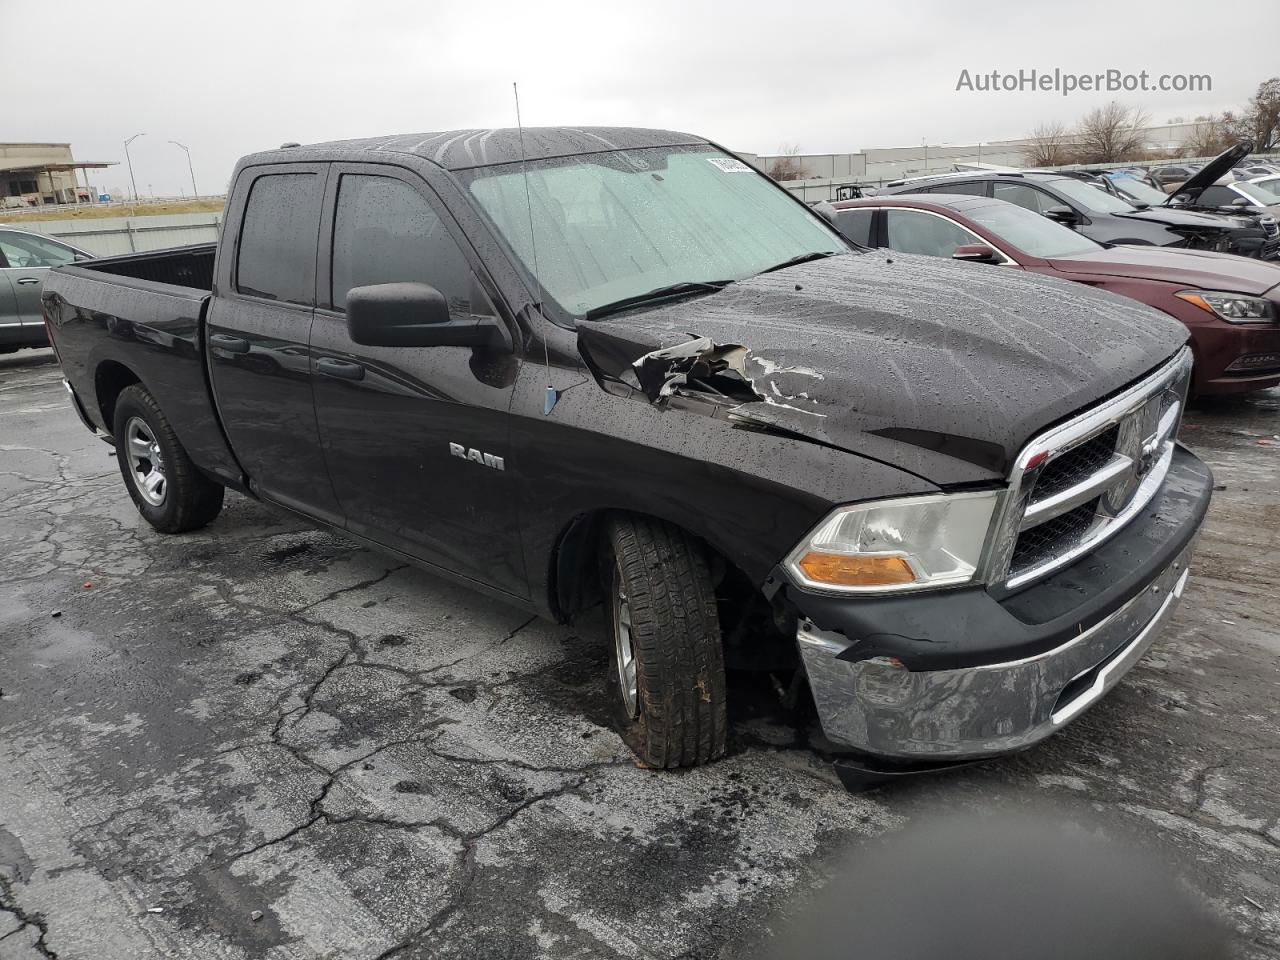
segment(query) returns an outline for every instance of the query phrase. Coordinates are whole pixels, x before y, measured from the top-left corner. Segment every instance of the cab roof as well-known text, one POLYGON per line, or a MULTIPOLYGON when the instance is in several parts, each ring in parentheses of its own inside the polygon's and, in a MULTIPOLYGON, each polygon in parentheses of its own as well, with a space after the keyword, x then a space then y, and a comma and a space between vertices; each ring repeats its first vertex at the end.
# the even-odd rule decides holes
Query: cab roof
MULTIPOLYGON (((422 158, 450 171, 516 162, 522 158, 518 128, 493 128, 489 129, 464 129, 335 141, 286 147, 253 155, 252 162, 275 162, 304 154, 310 157, 323 154, 329 159, 353 159, 379 153, 407 154, 422 158)), ((525 157, 530 161, 616 150, 670 146, 708 144, 704 138, 671 130, 619 127, 559 127, 526 127, 523 132, 525 157)))

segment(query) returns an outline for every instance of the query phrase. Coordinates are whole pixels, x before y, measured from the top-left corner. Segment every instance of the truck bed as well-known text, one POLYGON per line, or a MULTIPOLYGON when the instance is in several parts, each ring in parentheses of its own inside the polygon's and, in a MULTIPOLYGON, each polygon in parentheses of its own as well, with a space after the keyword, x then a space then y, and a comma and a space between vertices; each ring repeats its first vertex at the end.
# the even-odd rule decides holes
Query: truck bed
POLYGON ((79 269, 89 272, 100 272, 124 279, 182 287, 207 293, 211 291, 216 245, 211 243, 143 253, 98 259, 80 264, 79 269))
POLYGON ((129 382, 141 382, 157 400, 195 464, 235 487, 242 481, 242 473, 231 452, 216 413, 209 385, 204 342, 204 316, 211 293, 216 244, 206 244, 101 259, 53 269, 43 285, 42 302, 52 341, 84 418, 110 440, 114 399, 129 382))

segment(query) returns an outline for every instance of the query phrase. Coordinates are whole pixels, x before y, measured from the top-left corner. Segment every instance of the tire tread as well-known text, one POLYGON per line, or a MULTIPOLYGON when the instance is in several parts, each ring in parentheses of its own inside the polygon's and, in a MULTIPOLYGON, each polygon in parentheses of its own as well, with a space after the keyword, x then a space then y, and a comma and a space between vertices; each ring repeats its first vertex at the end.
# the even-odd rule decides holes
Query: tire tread
POLYGON ((133 384, 121 391, 115 406, 114 433, 117 439, 117 458, 126 487, 142 515, 153 528, 162 533, 181 533, 204 527, 217 517, 222 508, 225 490, 223 486, 208 478, 195 467, 154 397, 140 384, 133 384), (168 489, 164 502, 158 509, 141 499, 131 475, 123 440, 124 426, 132 415, 141 415, 154 432, 156 439, 161 445, 165 463, 165 478, 168 489))
POLYGON ((703 765, 725 754, 727 734, 726 684, 717 606, 706 552, 701 542, 673 525, 639 516, 620 516, 611 525, 610 536, 616 561, 626 582, 632 622, 632 642, 637 661, 641 715, 628 732, 627 740, 647 766, 666 768, 703 765))

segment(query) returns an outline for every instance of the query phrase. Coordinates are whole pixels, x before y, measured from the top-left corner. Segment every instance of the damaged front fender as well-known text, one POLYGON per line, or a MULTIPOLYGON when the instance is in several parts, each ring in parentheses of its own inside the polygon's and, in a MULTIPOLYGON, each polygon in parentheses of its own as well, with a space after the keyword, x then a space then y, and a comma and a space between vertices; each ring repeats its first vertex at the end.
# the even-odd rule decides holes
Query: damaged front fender
MULTIPOLYGON (((817 417, 825 417, 809 385, 824 378, 823 374, 809 368, 789 366, 767 356, 757 355, 741 344, 717 343, 709 338, 690 335, 688 340, 669 346, 645 350, 645 344, 585 328, 579 331, 582 353, 598 375, 608 376, 640 391, 651 403, 660 404, 675 396, 707 399, 735 405, 728 412, 732 417, 768 424, 771 420, 766 411, 752 411, 752 405, 760 404, 817 417)), ((782 422, 775 425, 791 428, 782 422)))

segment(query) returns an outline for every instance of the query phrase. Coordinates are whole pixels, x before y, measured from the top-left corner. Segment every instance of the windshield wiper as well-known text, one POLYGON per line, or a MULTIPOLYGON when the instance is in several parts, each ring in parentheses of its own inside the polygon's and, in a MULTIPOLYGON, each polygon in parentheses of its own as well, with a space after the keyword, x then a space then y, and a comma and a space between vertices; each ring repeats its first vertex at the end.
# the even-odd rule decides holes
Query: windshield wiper
POLYGON ((759 272, 766 273, 776 271, 804 263, 837 255, 840 251, 821 251, 802 254, 794 257, 759 272))
POLYGON ((649 291, 624 298, 592 308, 584 314, 583 319, 592 320, 639 305, 701 293, 710 293, 719 292, 733 280, 721 281, 683 281, 659 287, 649 291))

